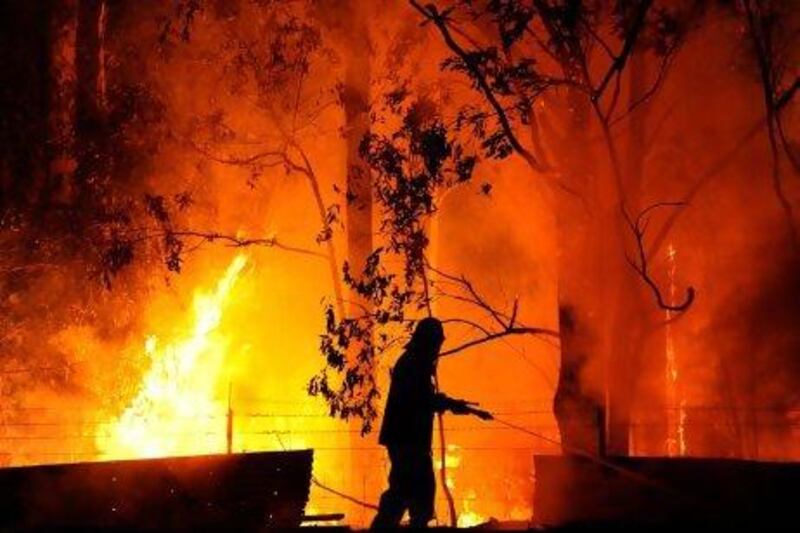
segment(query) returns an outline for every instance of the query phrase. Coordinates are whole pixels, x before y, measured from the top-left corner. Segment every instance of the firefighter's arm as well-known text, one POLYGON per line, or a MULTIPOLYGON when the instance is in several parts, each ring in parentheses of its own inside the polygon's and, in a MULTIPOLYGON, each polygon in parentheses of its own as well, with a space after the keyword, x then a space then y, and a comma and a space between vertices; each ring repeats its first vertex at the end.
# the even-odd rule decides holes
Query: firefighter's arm
POLYGON ((452 398, 440 393, 436 393, 434 397, 434 405, 437 412, 449 411, 458 415, 473 415, 485 420, 490 420, 494 417, 487 411, 476 408, 479 404, 475 402, 471 402, 464 400, 452 398))
POLYGON ((434 393, 432 397, 432 403, 433 411, 437 413, 441 413, 448 410, 452 411, 452 399, 445 395, 440 393, 434 393))

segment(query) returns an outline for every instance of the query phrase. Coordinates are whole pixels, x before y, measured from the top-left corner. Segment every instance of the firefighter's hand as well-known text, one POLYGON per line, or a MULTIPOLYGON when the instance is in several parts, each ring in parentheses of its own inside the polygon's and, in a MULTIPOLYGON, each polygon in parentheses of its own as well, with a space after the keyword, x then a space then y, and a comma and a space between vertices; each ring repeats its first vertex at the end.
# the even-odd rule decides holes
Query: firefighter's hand
POLYGON ((462 415, 470 414, 471 410, 470 403, 466 401, 462 400, 457 400, 453 399, 449 407, 450 411, 455 414, 462 415))
POLYGON ((450 409, 454 414, 463 415, 471 414, 476 416, 483 420, 492 420, 493 416, 487 411, 475 407, 480 404, 475 402, 471 402, 463 400, 453 400, 450 409))
POLYGON ((479 409, 471 408, 470 407, 470 412, 481 419, 485 421, 492 420, 494 419, 493 415, 487 411, 479 409))

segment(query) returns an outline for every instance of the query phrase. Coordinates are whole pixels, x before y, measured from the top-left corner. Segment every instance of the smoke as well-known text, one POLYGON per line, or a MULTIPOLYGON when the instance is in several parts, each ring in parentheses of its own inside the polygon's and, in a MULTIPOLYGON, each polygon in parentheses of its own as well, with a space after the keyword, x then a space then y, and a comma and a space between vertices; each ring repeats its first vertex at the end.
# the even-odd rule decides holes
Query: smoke
POLYGON ((732 431, 744 442, 736 442, 719 427, 721 446, 715 450, 713 435, 705 435, 706 453, 728 455, 740 453, 763 459, 785 459, 797 453, 791 439, 794 423, 790 417, 800 401, 800 333, 795 326, 800 318, 800 272, 795 251, 785 243, 783 221, 776 221, 758 233, 773 236, 750 245, 751 253, 745 254, 731 265, 731 269, 740 269, 744 275, 739 275, 736 287, 721 298, 704 333, 706 354, 715 361, 717 374, 712 386, 716 392, 717 404, 725 420, 728 432, 732 431))

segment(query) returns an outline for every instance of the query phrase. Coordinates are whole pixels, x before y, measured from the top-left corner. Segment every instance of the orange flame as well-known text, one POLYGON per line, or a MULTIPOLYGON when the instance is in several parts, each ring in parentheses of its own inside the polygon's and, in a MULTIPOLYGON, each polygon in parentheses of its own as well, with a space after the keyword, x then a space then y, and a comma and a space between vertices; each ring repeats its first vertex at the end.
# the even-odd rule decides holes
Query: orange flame
POLYGON ((107 426, 107 433, 99 438, 98 447, 107 456, 118 458, 140 458, 223 452, 226 446, 226 400, 217 394, 218 385, 222 382, 227 344, 218 331, 225 306, 247 261, 246 256, 236 256, 211 292, 197 291, 194 296, 194 321, 187 337, 162 345, 155 336, 149 336, 145 342, 145 351, 152 364, 143 379, 139 392, 121 415, 107 426))
MULTIPOLYGON (((477 500, 477 495, 474 489, 464 490, 463 494, 461 507, 458 511, 458 527, 472 527, 486 522, 486 518, 474 510, 473 505, 477 500)), ((454 444, 448 444, 445 455, 445 462, 447 469, 447 475, 446 482, 448 487, 452 490, 456 490, 456 481, 455 477, 461 465, 461 450, 459 446, 454 444)))
MULTIPOLYGON (((666 442, 668 456, 686 456, 686 436, 685 432, 686 412, 686 404, 685 399, 681 397, 679 389, 679 371, 676 351, 674 343, 671 321, 673 314, 669 309, 665 311, 667 323, 665 330, 666 334, 666 363, 667 411, 668 437, 666 442)), ((675 283, 676 263, 677 251, 671 243, 667 250, 669 285, 669 292, 671 301, 675 300, 676 287, 675 283)))

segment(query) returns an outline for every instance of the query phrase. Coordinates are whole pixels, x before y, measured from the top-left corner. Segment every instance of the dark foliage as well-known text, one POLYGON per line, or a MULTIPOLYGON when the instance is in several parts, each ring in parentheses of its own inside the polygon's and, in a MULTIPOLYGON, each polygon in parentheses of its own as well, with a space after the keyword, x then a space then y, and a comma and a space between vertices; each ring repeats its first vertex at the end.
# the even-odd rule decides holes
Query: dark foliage
POLYGON ((380 356, 406 338, 413 319, 424 313, 429 305, 428 284, 425 269, 425 251, 429 243, 424 225, 437 208, 437 198, 444 190, 470 180, 476 159, 450 134, 432 102, 409 99, 407 91, 399 90, 387 96, 385 112, 400 119, 400 127, 394 131, 369 134, 361 143, 361 155, 373 171, 373 191, 381 212, 380 231, 386 245, 375 250, 367 259, 362 272, 352 272, 347 263, 342 270, 345 284, 365 302, 360 316, 338 317, 331 305, 326 310, 326 328, 319 346, 327 364, 309 383, 308 393, 323 397, 329 405, 331 415, 345 419, 356 418, 362 422, 362 432, 369 432, 377 415, 376 404, 379 394, 375 378, 375 366, 380 356), (399 274, 389 265, 401 265, 399 274))

